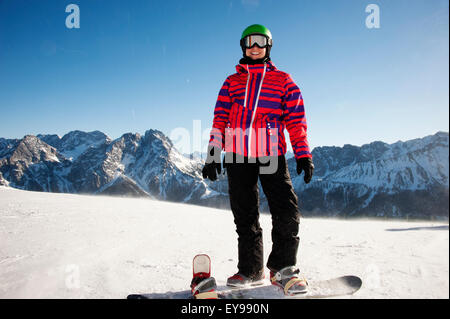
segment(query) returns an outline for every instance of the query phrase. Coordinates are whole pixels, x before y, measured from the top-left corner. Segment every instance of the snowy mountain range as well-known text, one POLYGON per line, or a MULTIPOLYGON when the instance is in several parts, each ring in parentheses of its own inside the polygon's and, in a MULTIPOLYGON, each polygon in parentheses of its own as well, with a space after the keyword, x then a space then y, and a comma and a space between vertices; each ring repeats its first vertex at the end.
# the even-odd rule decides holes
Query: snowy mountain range
MULTIPOLYGON (((412 140, 390 144, 375 142, 360 147, 349 145, 342 147, 318 147, 312 151, 316 168, 315 177, 311 183, 306 186, 298 176, 293 180, 294 186, 301 199, 303 209, 311 215, 321 215, 360 216, 377 216, 425 218, 442 216, 448 218, 449 206, 449 133, 439 132, 434 135, 412 140)), ((296 167, 291 163, 290 168, 296 167)))
MULTIPOLYGON (((89 132, 73 131, 61 137, 54 135, 28 135, 21 139, 0 139, 0 185, 27 190, 51 192, 88 194, 103 194, 152 198, 228 209, 228 188, 226 176, 221 175, 215 183, 204 180, 201 175, 202 161, 200 156, 185 156, 176 150, 169 138, 158 130, 148 130, 144 135, 127 133, 114 141, 100 131, 89 132)), ((303 215, 326 216, 376 216, 426 218, 435 217, 448 219, 449 203, 449 133, 439 132, 424 138, 390 144, 375 142, 360 147, 349 145, 342 147, 317 147, 312 151, 316 168, 313 181, 305 186, 302 175, 297 177, 295 159, 291 157, 288 162, 295 190, 299 196, 300 207, 303 215)), ((261 189, 261 211, 268 211, 267 204, 261 189)))
POLYGON ((21 189, 38 191, 95 194, 108 194, 132 196, 149 196, 154 198, 175 201, 184 201, 189 198, 199 197, 205 193, 206 186, 199 173, 201 163, 184 158, 173 146, 170 140, 159 131, 149 130, 142 136, 138 134, 125 134, 116 140, 112 140, 101 132, 95 131, 90 133, 75 131, 69 133, 60 138, 55 135, 26 136, 22 139, 7 140, 0 138, 0 168, 2 184, 21 189))

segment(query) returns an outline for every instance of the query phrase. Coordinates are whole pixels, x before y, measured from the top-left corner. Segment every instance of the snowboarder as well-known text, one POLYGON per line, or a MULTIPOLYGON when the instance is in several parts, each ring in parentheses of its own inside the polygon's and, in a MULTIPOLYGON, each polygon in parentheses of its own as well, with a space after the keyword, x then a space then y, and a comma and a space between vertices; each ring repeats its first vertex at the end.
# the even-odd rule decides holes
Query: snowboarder
POLYGON ((257 24, 248 27, 243 31, 240 42, 243 56, 236 68, 237 72, 226 79, 219 93, 215 109, 206 162, 202 172, 204 177, 214 181, 222 171, 221 152, 225 151, 224 165, 228 178, 230 203, 238 236, 238 273, 227 279, 227 286, 236 287, 262 285, 264 277, 262 230, 259 223, 259 198, 257 182, 259 178, 269 206, 272 217, 272 250, 267 263, 272 284, 279 286, 288 294, 301 293, 307 291, 307 283, 296 266, 296 259, 299 243, 298 236, 300 217, 296 195, 293 188, 285 157, 286 147, 284 128, 288 131, 296 160, 298 175, 305 171, 304 182, 309 183, 313 175, 314 167, 307 139, 307 125, 301 91, 288 74, 277 69, 271 60, 270 53, 273 42, 271 32, 264 26, 257 24), (264 168, 272 167, 275 162, 275 169, 267 173, 264 168))

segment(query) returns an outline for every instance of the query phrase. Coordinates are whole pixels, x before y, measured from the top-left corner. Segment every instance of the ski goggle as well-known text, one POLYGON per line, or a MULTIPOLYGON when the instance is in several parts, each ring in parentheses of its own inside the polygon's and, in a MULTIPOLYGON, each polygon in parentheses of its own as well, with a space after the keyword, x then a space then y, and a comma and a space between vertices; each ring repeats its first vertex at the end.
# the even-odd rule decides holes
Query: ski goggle
POLYGON ((251 35, 249 35, 242 39, 242 45, 246 48, 251 48, 255 45, 256 45, 261 48, 264 48, 272 45, 272 40, 267 37, 263 35, 255 34, 251 35))

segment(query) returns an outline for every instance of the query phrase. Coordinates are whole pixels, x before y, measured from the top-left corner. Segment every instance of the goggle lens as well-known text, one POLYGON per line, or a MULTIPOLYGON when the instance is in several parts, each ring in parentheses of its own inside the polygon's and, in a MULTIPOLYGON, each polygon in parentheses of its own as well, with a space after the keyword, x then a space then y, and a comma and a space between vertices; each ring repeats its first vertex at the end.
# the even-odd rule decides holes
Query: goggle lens
POLYGON ((244 38, 244 44, 246 48, 250 48, 254 46, 256 44, 258 47, 263 48, 269 45, 267 37, 266 37, 262 35, 250 35, 244 38))

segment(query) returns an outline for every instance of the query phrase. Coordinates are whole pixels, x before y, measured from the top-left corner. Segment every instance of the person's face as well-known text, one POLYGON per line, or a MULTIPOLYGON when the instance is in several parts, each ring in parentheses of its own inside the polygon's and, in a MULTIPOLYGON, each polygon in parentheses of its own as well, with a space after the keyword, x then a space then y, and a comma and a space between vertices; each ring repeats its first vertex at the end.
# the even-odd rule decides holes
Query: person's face
POLYGON ((254 60, 264 58, 266 54, 266 48, 260 48, 256 45, 255 45, 251 48, 247 48, 246 51, 246 56, 247 56, 254 60))

